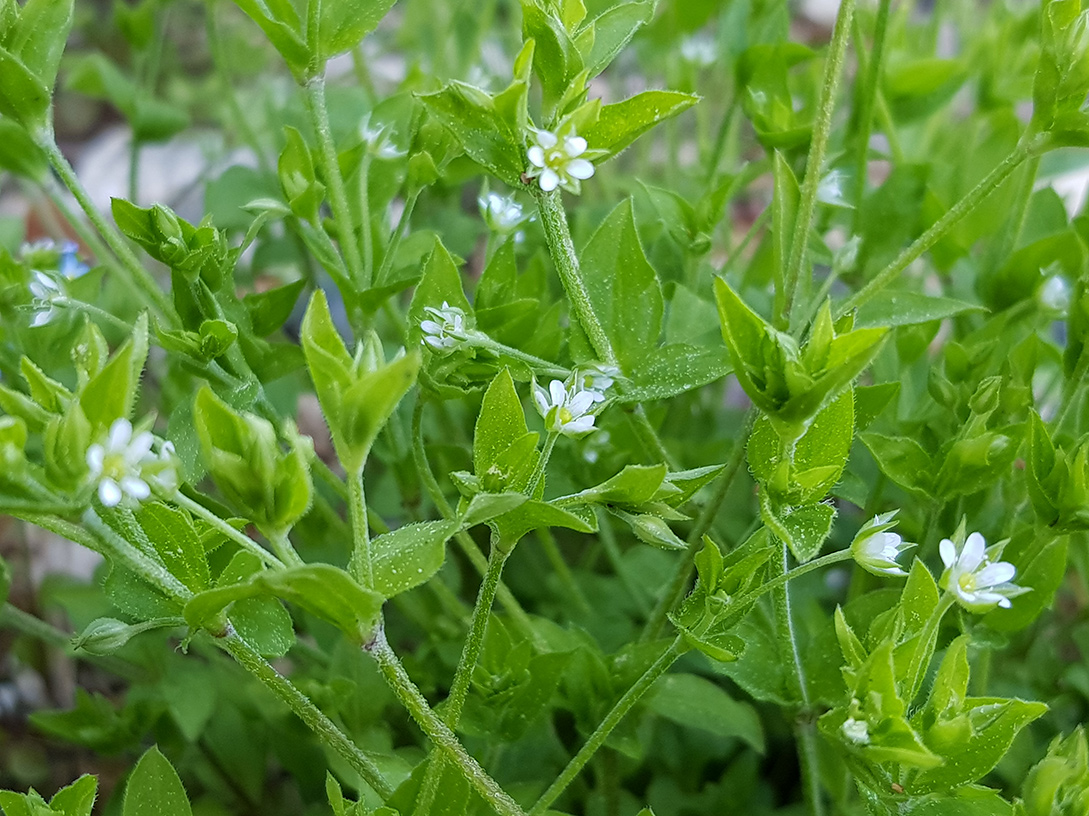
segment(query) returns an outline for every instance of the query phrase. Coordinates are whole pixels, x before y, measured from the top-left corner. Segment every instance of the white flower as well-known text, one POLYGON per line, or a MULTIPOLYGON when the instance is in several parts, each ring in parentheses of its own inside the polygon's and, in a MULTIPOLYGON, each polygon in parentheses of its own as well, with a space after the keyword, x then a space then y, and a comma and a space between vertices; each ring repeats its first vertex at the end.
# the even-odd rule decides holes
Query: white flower
POLYGON ((1037 295, 1039 303, 1048 310, 1062 314, 1068 311, 1071 300, 1071 287, 1063 275, 1053 275, 1040 288, 1037 295))
POLYGON ((717 57, 717 48, 715 40, 706 34, 695 34, 682 41, 680 49, 681 55, 684 60, 698 66, 705 67, 713 64, 717 57))
POLYGON ((541 190, 548 192, 560 187, 574 193, 579 193, 579 181, 588 179, 594 175, 595 168, 591 162, 580 157, 587 149, 587 143, 585 139, 574 134, 566 135, 561 139, 557 134, 544 130, 533 129, 535 143, 528 148, 527 157, 531 166, 527 173, 530 178, 537 178, 541 190))
POLYGON ((552 380, 547 390, 534 382, 533 387, 533 396, 536 407, 545 421, 546 430, 568 436, 578 436, 594 430, 595 415, 591 412, 595 404, 604 401, 605 397, 596 391, 575 388, 569 389, 561 380, 552 380))
POLYGON ((856 562, 864 569, 876 575, 903 577, 908 574, 897 561, 898 555, 916 545, 902 541, 901 535, 887 531, 896 523, 893 519, 898 511, 893 510, 889 513, 878 515, 860 529, 851 545, 851 553, 856 562))
POLYGON ((526 219, 521 205, 514 199, 513 195, 506 197, 492 191, 487 194, 478 198, 478 203, 482 217, 490 230, 502 235, 508 235, 519 227, 526 219))
POLYGON ((431 315, 434 319, 421 320, 420 327, 424 334, 422 341, 436 351, 444 354, 452 351, 465 341, 465 313, 459 308, 451 306, 445 300, 441 308, 429 307, 424 307, 424 311, 431 315))
POLYGON ((45 325, 52 321, 58 312, 58 301, 64 300, 65 294, 61 287, 60 282, 43 272, 34 269, 32 273, 33 278, 27 287, 33 296, 32 305, 34 315, 30 325, 36 327, 45 325))
POLYGON ((866 720, 857 720, 852 717, 848 717, 841 727, 842 733, 847 740, 857 745, 867 745, 870 741, 870 737, 868 731, 868 726, 866 720))
POLYGON ((576 374, 575 382, 581 389, 595 391, 602 395, 609 389, 620 375, 620 369, 616 366, 593 363, 580 367, 576 374))
POLYGON ((387 124, 375 126, 371 124, 371 117, 369 112, 362 120, 360 126, 360 136, 366 147, 367 151, 371 156, 382 159, 392 159, 405 155, 405 152, 396 147, 391 140, 393 131, 392 126, 387 124))
POLYGON ((126 496, 139 502, 150 497, 151 489, 144 477, 144 466, 155 465, 160 458, 152 453, 154 438, 150 432, 144 431, 133 437, 133 427, 127 419, 117 419, 112 424, 105 444, 94 443, 87 449, 86 458, 92 481, 98 482, 98 497, 105 507, 116 507, 126 496))
POLYGON ((1030 590, 1009 583, 1016 574, 1016 569, 1011 563, 991 560, 1000 556, 1002 544, 987 550, 985 540, 979 532, 973 532, 967 537, 960 551, 951 539, 944 539, 940 542, 939 551, 945 568, 938 585, 954 595, 958 603, 971 612, 984 613, 995 607, 1010 608, 1010 599, 1030 590))

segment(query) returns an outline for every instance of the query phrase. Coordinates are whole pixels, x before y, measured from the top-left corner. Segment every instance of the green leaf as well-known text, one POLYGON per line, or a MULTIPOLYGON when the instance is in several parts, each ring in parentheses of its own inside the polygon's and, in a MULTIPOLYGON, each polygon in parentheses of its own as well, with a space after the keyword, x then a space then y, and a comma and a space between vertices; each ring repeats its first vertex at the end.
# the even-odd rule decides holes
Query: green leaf
POLYGON ((868 432, 860 435, 860 438, 873 455, 883 473, 900 486, 920 496, 930 496, 932 489, 935 469, 931 458, 917 441, 904 437, 894 437, 868 432))
POLYGON ((359 643, 365 642, 372 632, 383 601, 382 596, 358 585, 345 571, 326 564, 312 564, 292 568, 261 571, 245 582, 207 590, 194 596, 185 606, 184 613, 190 627, 218 626, 215 618, 231 604, 242 599, 271 595, 298 605, 315 615, 333 624, 359 643))
POLYGON ((58 791, 51 799, 49 805, 52 810, 65 816, 90 816, 97 793, 97 778, 89 774, 84 774, 75 781, 58 791))
POLYGON ((640 93, 619 103, 604 105, 596 122, 582 134, 587 139, 590 149, 604 151, 610 158, 621 152, 639 137, 661 123, 683 112, 698 102, 700 97, 675 91, 653 90, 640 93))
POLYGON ((106 100, 119 110, 129 123, 136 141, 162 141, 189 127, 189 118, 185 111, 153 97, 145 88, 126 75, 111 61, 102 54, 94 53, 82 56, 67 75, 66 87, 91 97, 106 100))
MULTIPOLYGON (((528 430, 522 405, 518 397, 509 369, 504 369, 495 377, 485 393, 475 427, 473 446, 474 473, 483 479, 499 458, 505 452, 517 441, 526 438, 528 430)), ((535 462, 536 450, 534 438, 533 453, 535 462)))
POLYGON ((32 140, 25 129, 14 121, 7 118, 0 118, 0 167, 16 175, 25 177, 39 184, 44 183, 49 171, 48 159, 42 151, 32 140))
POLYGON ((972 311, 985 311, 983 306, 951 298, 932 296, 910 291, 883 290, 858 310, 855 322, 856 327, 893 327, 925 323, 950 317, 972 311))
MULTIPOLYGON (((296 638, 292 618, 278 599, 266 597, 252 597, 235 601, 230 609, 230 619, 239 635, 265 658, 271 659, 284 656, 295 643, 296 638)), ((218 588, 244 582, 264 569, 265 565, 255 554, 245 551, 238 551, 215 581, 218 588)))
POLYGON ((913 797, 903 804, 902 816, 1013 816, 1014 808, 993 789, 968 786, 947 794, 913 797))
POLYGON ((647 260, 640 242, 635 224, 632 199, 627 199, 615 208, 593 235, 580 256, 586 287, 593 309, 611 343, 623 371, 630 372, 649 355, 656 345, 660 334, 664 306, 661 288, 656 273, 647 260))
POLYGON ((636 0, 632 2, 625 2, 612 6, 584 26, 583 31, 592 31, 589 48, 582 46, 586 39, 581 31, 576 40, 590 79, 598 75, 610 64, 629 42, 639 28, 651 20, 656 3, 643 0, 636 0))
POLYGON ((728 355, 721 347, 715 348, 699 347, 687 344, 676 343, 663 346, 654 350, 629 372, 629 381, 619 398, 621 402, 627 403, 666 399, 695 389, 720 379, 731 372, 732 366, 728 355))
POLYGON ((787 536, 786 543, 800 564, 811 560, 818 555, 829 535, 836 515, 835 508, 827 504, 819 503, 787 509, 777 516, 787 536))
POLYGON ((0 113, 17 121, 33 134, 43 130, 47 127, 49 107, 51 100, 50 88, 39 78, 15 55, 0 46, 0 113))
POLYGON ((428 581, 441 567, 445 558, 445 544, 461 525, 456 520, 444 520, 410 524, 380 536, 372 541, 373 574, 374 578, 373 589, 385 598, 389 598, 428 581))
POLYGON ((460 513, 460 523, 463 528, 468 528, 491 520, 521 506, 528 499, 523 493, 513 492, 503 493, 479 493, 473 496, 465 510, 460 513))
POLYGON ((685 550, 688 546, 669 527, 665 521, 657 516, 649 514, 632 514, 614 507, 609 507, 612 513, 626 522, 639 540, 657 548, 668 550, 685 550))
POLYGON ((104 368, 88 381, 81 391, 79 399, 84 412, 96 434, 107 430, 116 419, 129 417, 132 411, 149 347, 147 314, 142 314, 138 319, 130 337, 112 356, 104 368))
POLYGON ((260 0, 234 0, 240 9, 255 22, 259 25, 271 44, 275 47, 297 78, 303 77, 310 62, 311 56, 302 36, 302 23, 294 6, 289 0, 272 0, 266 4, 260 0))
POLYGON ((306 285, 306 280, 300 280, 259 293, 248 294, 243 299, 243 303, 249 315, 254 334, 260 337, 265 337, 280 329, 290 316, 301 293, 306 285))
POLYGON ((395 0, 323 0, 318 38, 320 58, 324 60, 355 48, 367 34, 374 30, 394 4, 395 0))
POLYGON ((761 755, 765 749, 764 733, 759 716, 750 704, 737 701, 718 685, 707 679, 694 674, 674 673, 665 675, 656 681, 646 699, 646 705, 653 712, 685 727, 702 729, 720 737, 741 739, 761 755))
POLYGON ((428 317, 424 307, 440 308, 445 303, 461 310, 467 315, 473 315, 473 309, 465 295, 461 275, 454 260, 441 241, 436 238, 434 247, 425 264, 422 277, 414 292, 409 311, 414 327, 422 320, 428 317))
POLYGON ((573 83, 573 79, 583 68, 582 57, 568 33, 562 21, 552 14, 552 8, 539 0, 521 0, 523 41, 534 41, 533 70, 539 79, 543 89, 546 109, 554 107, 573 83))
POLYGON ((204 546, 188 513, 183 510, 170 507, 160 502, 150 502, 142 504, 137 514, 137 519, 167 569, 192 591, 198 592, 208 587, 210 580, 204 546))
POLYGON ((634 465, 626 466, 622 471, 599 485, 582 491, 570 498, 577 501, 607 504, 638 505, 649 501, 656 496, 668 471, 664 464, 650 466, 634 465))
POLYGON ((125 791, 122 816, 192 816, 192 811, 184 788, 174 768, 156 747, 152 747, 140 759, 130 775, 125 791))

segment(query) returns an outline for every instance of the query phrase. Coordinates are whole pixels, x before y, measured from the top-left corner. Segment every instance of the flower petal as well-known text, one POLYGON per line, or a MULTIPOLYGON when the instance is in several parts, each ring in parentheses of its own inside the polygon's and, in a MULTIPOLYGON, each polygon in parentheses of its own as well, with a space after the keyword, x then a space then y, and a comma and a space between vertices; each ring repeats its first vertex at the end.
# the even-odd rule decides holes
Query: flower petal
POLYGON ((571 136, 566 138, 564 147, 565 151, 569 157, 574 158, 585 152, 587 148, 587 142, 585 138, 577 136, 571 136))
POLYGON ((559 186, 560 178, 558 174, 551 168, 546 168, 541 174, 538 179, 540 189, 546 192, 550 192, 554 190, 559 186))
POLYGON ((1011 580, 1016 574, 1016 568, 1010 562, 997 562, 985 566, 976 573, 977 584, 986 587, 993 587, 1011 580))
POLYGON ((134 476, 126 476, 121 481, 121 489, 128 495, 138 500, 142 500, 147 499, 150 495, 150 486, 143 480, 134 476))
POLYGON ((100 444, 93 444, 88 449, 86 455, 86 462, 93 476, 101 475, 103 469, 105 454, 105 448, 100 444))
POLYGON ((986 546, 985 538, 979 532, 973 532, 967 538, 960 555, 959 561, 962 568, 966 571, 974 572, 984 561, 986 546))
POLYGON ((132 425, 127 419, 119 418, 113 422, 110 428, 108 436, 108 448, 112 451, 117 451, 127 446, 132 436, 132 425))
POLYGON ((567 394, 566 389, 562 381, 554 379, 549 383, 550 404, 553 406, 561 406, 565 404, 567 400, 567 394))
POLYGON ((590 162, 584 159, 574 159, 566 164, 566 172, 574 178, 582 180, 589 179, 594 175, 595 169, 594 165, 590 162))
POLYGON ((558 142, 558 137, 553 133, 551 131, 534 129, 536 143, 545 149, 549 149, 555 147, 558 142))
POLYGON ((538 145, 533 145, 527 151, 527 158, 532 165, 543 168, 545 165, 545 156, 544 149, 538 145))
POLYGON ((584 414, 594 405, 595 401, 593 392, 585 391, 580 391, 572 397, 568 403, 568 407, 572 414, 579 416, 584 414))
POLYGON ((957 559, 957 555, 955 545, 951 540, 946 538, 941 540, 939 547, 939 552, 942 560, 946 568, 951 568, 957 559))
POLYGON ((99 498, 102 504, 107 507, 114 507, 119 504, 123 496, 120 486, 112 478, 105 478, 99 484, 98 492, 99 498))

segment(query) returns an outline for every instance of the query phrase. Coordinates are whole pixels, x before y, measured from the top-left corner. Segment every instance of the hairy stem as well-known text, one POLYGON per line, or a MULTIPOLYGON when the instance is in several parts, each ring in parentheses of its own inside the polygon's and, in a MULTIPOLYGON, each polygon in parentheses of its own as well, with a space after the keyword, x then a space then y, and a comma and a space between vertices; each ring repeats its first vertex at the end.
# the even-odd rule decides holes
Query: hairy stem
POLYGON ((454 763, 470 784, 500 816, 525 816, 524 811, 483 769, 465 749, 444 721, 436 714, 410 677, 386 640, 383 629, 379 627, 372 641, 364 646, 365 650, 374 657, 385 680, 406 709, 435 747, 454 763))
POLYGON ((363 467, 358 472, 350 475, 348 479, 349 497, 349 506, 353 536, 353 548, 348 571, 367 588, 372 587, 374 582, 373 556, 370 540, 364 485, 363 467))
POLYGON ((862 306, 895 280, 910 264, 935 244, 954 226, 980 204, 993 192, 1005 182, 1009 177, 1033 151, 1031 143, 1019 145, 995 168, 924 233, 861 289, 836 308, 835 312, 836 318, 862 306))
POLYGON ((557 778, 541 796, 529 812, 529 816, 540 816, 563 792, 602 745, 609 735, 624 717, 645 694, 658 678, 662 676, 687 649, 684 639, 679 636, 621 697, 557 778))
POLYGON ((599 359, 609 365, 617 365, 617 357, 603 326, 594 310, 574 246, 559 189, 547 193, 537 192, 537 200, 542 224, 551 255, 575 316, 588 338, 599 359))
POLYGON ((348 202, 344 179, 339 166, 336 149, 331 130, 325 92, 325 81, 323 76, 315 76, 307 81, 305 85, 311 121, 317 136, 324 179, 330 196, 330 203, 336 223, 339 242, 351 280, 359 290, 368 289, 372 283, 367 278, 355 233, 354 224, 348 202))
POLYGON ((349 740, 347 736, 289 680, 278 672, 248 643, 232 632, 225 637, 214 639, 216 645, 229 653, 240 665, 261 682, 278 697, 327 745, 352 766, 383 801, 389 800, 395 790, 385 779, 372 759, 349 740))
POLYGON ((793 237, 785 279, 786 293, 779 321, 781 330, 788 328, 813 220, 821 173, 828 144, 837 92, 840 84, 855 4, 855 0, 843 0, 840 4, 832 39, 829 56, 826 62, 818 112, 806 164, 806 173, 801 187, 799 205, 793 229, 793 237))
POLYGON ((51 165, 64 185, 70 192, 106 244, 119 261, 128 278, 129 284, 142 295, 147 304, 155 311, 159 318, 173 325, 174 321, 173 309, 169 297, 139 261, 119 231, 107 221, 95 206, 71 165, 50 135, 39 139, 38 146, 46 153, 51 165))
POLYGON ((228 539, 259 558, 269 566, 282 568, 286 565, 275 555, 267 551, 251 538, 222 519, 216 514, 199 503, 177 491, 170 499, 176 504, 208 523, 228 539))

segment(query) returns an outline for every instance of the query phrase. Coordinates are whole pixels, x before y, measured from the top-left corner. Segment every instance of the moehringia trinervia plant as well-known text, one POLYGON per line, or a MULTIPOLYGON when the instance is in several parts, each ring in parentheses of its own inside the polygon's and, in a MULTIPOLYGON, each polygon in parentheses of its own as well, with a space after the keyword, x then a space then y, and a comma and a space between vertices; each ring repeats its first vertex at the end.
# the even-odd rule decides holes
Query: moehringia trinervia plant
POLYGON ((595 171, 593 163, 582 157, 588 147, 587 140, 573 132, 558 134, 547 130, 533 129, 531 133, 533 142, 526 152, 530 167, 526 172, 527 177, 535 179, 540 189, 546 193, 560 188, 576 194, 580 192, 580 182, 591 178, 595 171))

